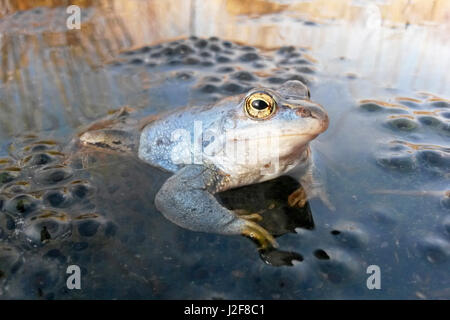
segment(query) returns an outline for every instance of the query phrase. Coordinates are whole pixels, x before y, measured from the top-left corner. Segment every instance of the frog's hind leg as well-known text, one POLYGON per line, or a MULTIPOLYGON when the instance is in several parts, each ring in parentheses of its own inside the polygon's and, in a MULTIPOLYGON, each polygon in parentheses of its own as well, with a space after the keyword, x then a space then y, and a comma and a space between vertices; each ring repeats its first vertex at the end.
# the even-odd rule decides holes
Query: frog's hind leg
POLYGON ((249 215, 245 218, 237 215, 232 211, 222 206, 214 196, 214 193, 221 191, 219 186, 223 185, 222 176, 218 174, 216 170, 199 165, 190 165, 183 168, 167 180, 158 192, 155 198, 155 204, 158 210, 168 219, 181 227, 195 231, 232 235, 243 235, 252 239, 258 243, 261 248, 276 247, 277 245, 275 239, 267 231, 252 220, 257 219, 256 215, 249 215))

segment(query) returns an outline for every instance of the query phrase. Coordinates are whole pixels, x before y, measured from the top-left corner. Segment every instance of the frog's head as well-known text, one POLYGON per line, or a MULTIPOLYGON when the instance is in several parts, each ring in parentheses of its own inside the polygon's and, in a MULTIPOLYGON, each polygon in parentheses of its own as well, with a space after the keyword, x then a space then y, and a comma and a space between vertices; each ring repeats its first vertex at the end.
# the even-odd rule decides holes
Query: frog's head
POLYGON ((245 95, 235 97, 219 102, 219 105, 223 103, 223 109, 228 110, 224 115, 223 120, 224 125, 222 131, 227 134, 221 136, 226 143, 227 150, 234 150, 230 155, 227 151, 224 157, 214 162, 228 173, 238 175, 239 173, 246 174, 250 169, 259 171, 276 163, 280 164, 274 173, 280 174, 299 162, 307 159, 309 143, 328 128, 329 122, 327 112, 318 104, 311 101, 308 88, 301 81, 288 81, 275 90, 260 87, 252 89, 245 95), (300 156, 306 154, 306 159, 300 156))
POLYGON ((325 131, 328 127, 329 122, 327 113, 320 104, 315 103, 310 100, 310 93, 307 87, 301 81, 293 80, 285 83, 276 90, 261 88, 256 88, 252 90, 247 94, 242 102, 242 108, 248 120, 246 123, 250 128, 252 125, 259 126, 264 126, 274 134, 281 137, 300 136, 310 140, 314 139, 317 135, 325 131))
POLYGON ((255 133, 257 132, 277 138, 279 143, 279 156, 289 155, 293 151, 305 146, 312 140, 328 128, 329 121, 327 113, 322 106, 310 100, 310 93, 307 87, 300 81, 295 80, 286 82, 276 90, 261 87, 250 90, 242 99, 236 109, 235 107, 233 118, 235 118, 233 131, 237 132, 242 137, 247 137, 251 140, 255 133))

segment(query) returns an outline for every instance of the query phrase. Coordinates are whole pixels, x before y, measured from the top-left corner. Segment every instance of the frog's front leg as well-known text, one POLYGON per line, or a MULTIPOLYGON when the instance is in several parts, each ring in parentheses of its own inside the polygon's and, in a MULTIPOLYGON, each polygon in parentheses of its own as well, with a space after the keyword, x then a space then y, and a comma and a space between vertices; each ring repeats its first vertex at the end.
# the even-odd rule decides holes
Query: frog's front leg
POLYGON ((262 249, 277 246, 273 237, 263 228, 250 219, 245 219, 238 216, 232 211, 222 206, 214 197, 214 193, 222 191, 226 178, 213 169, 200 165, 188 165, 180 170, 166 181, 158 192, 155 198, 155 204, 157 208, 167 219, 184 228, 196 231, 232 235, 240 234, 253 239, 259 244, 262 249))

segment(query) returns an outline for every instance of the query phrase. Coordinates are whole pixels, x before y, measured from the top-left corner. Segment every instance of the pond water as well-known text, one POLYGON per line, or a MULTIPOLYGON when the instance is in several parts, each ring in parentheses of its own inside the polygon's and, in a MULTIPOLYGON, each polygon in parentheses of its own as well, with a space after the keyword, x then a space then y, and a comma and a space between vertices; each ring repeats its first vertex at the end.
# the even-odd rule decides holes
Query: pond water
POLYGON ((450 6, 448 1, 302 1, 228 0, 200 1, 81 1, 81 29, 67 30, 65 1, 38 1, 4 1, 0 9, 0 298, 61 299, 78 298, 175 299, 450 299, 450 76, 450 6), (246 238, 185 231, 165 219, 154 207, 153 197, 169 174, 125 156, 98 152, 76 153, 66 147, 80 128, 124 105, 132 107, 142 117, 183 106, 207 104, 227 96, 239 94, 259 84, 275 88, 290 78, 307 83, 313 100, 324 106, 330 117, 330 128, 311 143, 317 164, 335 211, 331 211, 319 200, 312 199, 304 210, 289 208, 286 198, 299 184, 288 177, 219 194, 220 201, 230 208, 259 212, 263 218, 260 224, 278 238, 279 251, 259 253, 255 245, 246 238), (68 290, 66 268, 73 263, 82 268, 82 290, 68 290), (369 265, 378 265, 381 272, 381 290, 369 290, 366 285, 369 265))

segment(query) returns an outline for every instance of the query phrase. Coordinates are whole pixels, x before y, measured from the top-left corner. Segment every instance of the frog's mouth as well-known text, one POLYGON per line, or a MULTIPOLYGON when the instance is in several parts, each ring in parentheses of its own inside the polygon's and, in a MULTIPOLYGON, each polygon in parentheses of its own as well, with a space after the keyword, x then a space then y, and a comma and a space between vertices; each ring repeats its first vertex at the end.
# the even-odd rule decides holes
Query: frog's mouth
POLYGON ((308 142, 314 139, 319 135, 327 130, 329 123, 328 117, 323 113, 318 116, 312 114, 308 119, 304 119, 300 125, 287 124, 286 127, 283 127, 273 130, 273 134, 277 136, 281 140, 293 140, 304 141, 308 142))
POLYGON ((279 136, 278 137, 278 142, 280 153, 289 153, 295 150, 301 150, 308 146, 309 142, 313 141, 319 134, 284 134, 279 136))
POLYGON ((253 142, 263 146, 264 144, 269 145, 276 143, 297 146, 302 146, 313 140, 327 129, 328 125, 328 119, 321 120, 310 118, 312 121, 303 122, 301 131, 299 131, 299 126, 288 124, 284 127, 275 126, 266 128, 256 128, 254 127, 249 129, 231 132, 226 134, 228 142, 237 144, 240 143, 253 142))
POLYGON ((227 150, 236 150, 233 152, 250 153, 256 152, 261 158, 291 157, 296 158, 308 147, 310 142, 316 138, 319 134, 301 133, 287 133, 283 134, 279 134, 269 136, 249 137, 242 136, 236 139, 231 139, 226 142, 230 143, 227 150))

